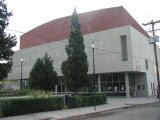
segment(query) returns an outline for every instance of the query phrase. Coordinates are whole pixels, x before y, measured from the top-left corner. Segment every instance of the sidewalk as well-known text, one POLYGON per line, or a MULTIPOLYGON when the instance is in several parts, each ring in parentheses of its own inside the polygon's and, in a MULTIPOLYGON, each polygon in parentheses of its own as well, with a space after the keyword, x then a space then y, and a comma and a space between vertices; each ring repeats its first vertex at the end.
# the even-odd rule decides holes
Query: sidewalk
POLYGON ((47 112, 35 113, 24 115, 9 117, 4 118, 0 118, 0 120, 57 120, 70 117, 78 116, 82 115, 95 113, 104 111, 116 109, 120 108, 129 107, 136 105, 144 104, 149 103, 158 102, 159 100, 155 97, 144 98, 140 97, 130 98, 120 98, 116 97, 118 98, 108 98, 108 104, 102 105, 100 105, 96 106, 96 111, 94 111, 94 106, 90 107, 79 108, 63 110, 53 111, 47 112))

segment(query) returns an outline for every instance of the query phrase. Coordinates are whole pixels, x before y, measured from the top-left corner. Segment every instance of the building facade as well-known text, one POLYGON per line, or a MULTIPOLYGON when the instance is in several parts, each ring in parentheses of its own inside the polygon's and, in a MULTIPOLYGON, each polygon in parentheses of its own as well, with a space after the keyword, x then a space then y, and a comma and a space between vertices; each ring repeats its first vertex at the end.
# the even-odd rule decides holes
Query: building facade
MULTIPOLYGON (((93 73, 93 63, 92 59, 93 57, 91 45, 93 41, 95 45, 95 65, 96 81, 91 84, 96 84, 97 88, 97 92, 102 92, 112 96, 125 96, 129 97, 134 96, 150 96, 156 94, 157 79, 156 74, 155 61, 153 44, 150 44, 149 37, 148 35, 127 11, 122 7, 111 8, 105 9, 79 14, 80 21, 85 45, 85 50, 87 54, 89 65, 89 69, 88 73, 91 77, 93 73)), ((20 45, 20 50, 15 52, 13 59, 13 64, 12 69, 9 75, 8 79, 16 80, 21 78, 20 72, 22 68, 22 76, 23 80, 27 80, 29 78, 29 74, 37 58, 42 57, 47 52, 51 57, 54 61, 53 65, 55 70, 58 74, 58 76, 63 76, 61 72, 61 63, 66 60, 67 56, 65 49, 66 44, 68 44, 68 39, 70 32, 70 21, 71 15, 66 17, 57 19, 44 24, 28 32, 21 36, 20 45), (23 57, 23 67, 20 61, 23 57)), ((60 91, 64 91, 63 86, 62 80, 61 78, 60 87, 60 91)), ((160 52, 159 47, 157 47, 157 53, 159 58, 160 52)))

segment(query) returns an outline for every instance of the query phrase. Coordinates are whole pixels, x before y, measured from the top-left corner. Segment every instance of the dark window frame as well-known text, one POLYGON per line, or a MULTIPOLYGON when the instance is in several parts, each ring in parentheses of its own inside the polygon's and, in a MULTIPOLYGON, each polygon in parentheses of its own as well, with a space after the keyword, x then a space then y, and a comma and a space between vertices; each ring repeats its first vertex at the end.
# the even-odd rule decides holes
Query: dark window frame
POLYGON ((122 61, 128 61, 128 54, 127 43, 127 39, 126 35, 122 35, 121 37, 120 35, 121 43, 121 49, 122 61))
POLYGON ((148 62, 147 58, 146 60, 145 58, 145 66, 147 70, 149 69, 148 62))

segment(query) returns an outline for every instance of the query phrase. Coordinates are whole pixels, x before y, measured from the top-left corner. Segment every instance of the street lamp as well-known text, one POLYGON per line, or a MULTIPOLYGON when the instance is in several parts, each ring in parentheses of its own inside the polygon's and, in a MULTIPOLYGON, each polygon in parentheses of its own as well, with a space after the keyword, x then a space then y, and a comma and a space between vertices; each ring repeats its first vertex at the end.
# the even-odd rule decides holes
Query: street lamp
POLYGON ((94 96, 94 109, 96 112, 96 101, 95 96, 96 92, 95 79, 95 67, 94 54, 95 45, 93 41, 91 47, 92 48, 93 58, 93 81, 94 85, 93 83, 94 96))
POLYGON ((20 59, 21 65, 21 74, 20 85, 20 89, 22 89, 22 72, 23 62, 23 58, 20 59))

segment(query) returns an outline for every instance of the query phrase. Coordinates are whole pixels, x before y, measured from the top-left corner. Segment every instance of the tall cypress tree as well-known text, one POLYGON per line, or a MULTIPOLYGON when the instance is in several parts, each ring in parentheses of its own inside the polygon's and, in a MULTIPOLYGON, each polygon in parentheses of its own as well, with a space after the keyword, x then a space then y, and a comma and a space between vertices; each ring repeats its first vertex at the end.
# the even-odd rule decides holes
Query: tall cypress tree
POLYGON ((77 93, 78 92, 78 88, 80 88, 84 86, 87 86, 89 82, 88 76, 87 71, 88 73, 88 65, 87 56, 85 52, 84 38, 83 38, 81 30, 81 26, 79 20, 78 13, 77 15, 76 9, 75 9, 72 16, 71 21, 71 33, 68 40, 70 44, 66 45, 66 52, 68 56, 67 60, 62 62, 61 69, 63 74, 67 80, 66 85, 67 83, 67 88, 72 91, 77 93))
POLYGON ((3 2, 6 0, 0 0, 0 80, 3 80, 3 78, 7 77, 8 72, 9 72, 12 65, 12 60, 11 58, 14 53, 12 49, 10 49, 16 45, 16 37, 6 33, 5 30, 9 23, 8 20, 9 22, 9 17, 12 16, 12 13, 7 11, 7 5, 3 2))

